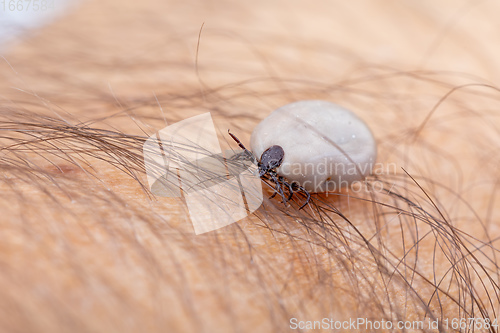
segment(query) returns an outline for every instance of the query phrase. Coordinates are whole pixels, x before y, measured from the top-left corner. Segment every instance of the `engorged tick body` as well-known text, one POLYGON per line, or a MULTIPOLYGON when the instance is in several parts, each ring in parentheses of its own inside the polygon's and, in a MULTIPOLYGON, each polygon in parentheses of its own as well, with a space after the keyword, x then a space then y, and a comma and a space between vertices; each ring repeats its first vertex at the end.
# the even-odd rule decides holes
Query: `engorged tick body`
MULTIPOLYGON (((375 163, 377 150, 375 138, 366 123, 349 110, 330 102, 317 100, 307 100, 290 103, 274 110, 255 127, 250 138, 250 148, 257 158, 273 146, 280 146, 284 152, 284 156, 280 166, 276 167, 276 174, 285 178, 290 184, 295 183, 312 193, 337 192, 342 188, 357 182, 362 182, 371 172, 375 163)), ((264 166, 268 164, 261 157, 261 162, 264 166)))

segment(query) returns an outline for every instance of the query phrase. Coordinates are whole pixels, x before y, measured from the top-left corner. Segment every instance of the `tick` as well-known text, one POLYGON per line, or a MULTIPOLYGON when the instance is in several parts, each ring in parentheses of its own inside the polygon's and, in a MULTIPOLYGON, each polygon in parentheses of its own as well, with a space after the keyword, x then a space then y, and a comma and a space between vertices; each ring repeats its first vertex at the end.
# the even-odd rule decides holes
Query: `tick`
POLYGON ((278 145, 273 145, 267 148, 261 155, 260 159, 256 159, 253 153, 246 148, 237 137, 228 131, 228 133, 231 137, 239 146, 242 149, 253 159, 253 162, 257 164, 260 177, 267 180, 271 180, 275 185, 275 191, 270 198, 274 198, 279 193, 285 203, 290 200, 295 192, 299 191, 306 195, 306 202, 300 206, 299 210, 305 207, 310 201, 310 194, 306 189, 295 182, 290 183, 283 177, 277 174, 276 168, 280 167, 284 159, 285 153, 282 147, 278 145), (286 187, 289 193, 290 194, 286 198, 282 187, 286 187))

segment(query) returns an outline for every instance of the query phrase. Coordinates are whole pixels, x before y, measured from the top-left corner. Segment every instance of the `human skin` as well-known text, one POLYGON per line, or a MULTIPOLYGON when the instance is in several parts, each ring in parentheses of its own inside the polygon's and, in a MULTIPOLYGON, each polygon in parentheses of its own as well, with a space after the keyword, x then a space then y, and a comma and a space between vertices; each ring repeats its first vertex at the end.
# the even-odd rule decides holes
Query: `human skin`
MULTIPOLYGON (((499 216, 499 82, 497 2, 378 1, 254 2, 138 1, 86 1, 71 13, 4 52, 0 73, 1 211, 0 226, 0 327, 7 332, 289 332, 291 317, 305 322, 327 318, 342 321, 360 318, 398 322, 449 320, 467 318, 495 319, 499 305, 497 254, 500 221, 499 216), (349 108, 370 125, 378 144, 379 167, 362 192, 347 188, 337 193, 312 195, 312 204, 298 212, 299 196, 287 207, 277 197, 265 200, 262 206, 247 218, 210 233, 195 236, 184 199, 155 197, 149 190, 142 159, 143 140, 167 125, 204 112, 211 112, 224 149, 237 147, 226 133, 229 128, 247 145, 254 125, 279 106, 302 99, 324 99, 349 108)), ((265 197, 273 192, 265 185, 265 197)))

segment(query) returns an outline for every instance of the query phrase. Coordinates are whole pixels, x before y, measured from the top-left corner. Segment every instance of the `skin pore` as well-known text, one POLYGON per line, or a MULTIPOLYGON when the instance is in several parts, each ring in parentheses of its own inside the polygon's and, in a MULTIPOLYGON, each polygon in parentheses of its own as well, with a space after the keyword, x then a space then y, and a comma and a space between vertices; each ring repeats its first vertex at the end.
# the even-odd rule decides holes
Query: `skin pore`
MULTIPOLYGON (((451 331, 452 319, 475 318, 494 320, 499 312, 498 238, 500 234, 499 188, 500 108, 497 13, 500 8, 495 2, 412 1, 321 1, 310 4, 299 1, 258 2, 200 1, 86 1, 71 13, 8 49, 0 60, 0 194, 0 324, 6 332, 291 332, 291 317, 303 322, 330 318, 341 321, 366 317, 373 321, 426 321, 425 331, 451 331), (195 236, 184 199, 155 197, 148 189, 142 154, 144 140, 165 126, 210 111, 218 130, 222 149, 238 148, 226 132, 229 128, 248 148, 251 130, 275 108, 302 99, 325 99, 352 110, 370 126, 378 143, 378 167, 362 189, 346 189, 336 193, 312 195, 310 206, 299 211, 300 195, 286 208, 276 196, 247 218, 210 233, 195 236), (426 322, 439 320, 440 326, 431 330, 426 322)), ((264 183, 265 199, 273 193, 264 183)))

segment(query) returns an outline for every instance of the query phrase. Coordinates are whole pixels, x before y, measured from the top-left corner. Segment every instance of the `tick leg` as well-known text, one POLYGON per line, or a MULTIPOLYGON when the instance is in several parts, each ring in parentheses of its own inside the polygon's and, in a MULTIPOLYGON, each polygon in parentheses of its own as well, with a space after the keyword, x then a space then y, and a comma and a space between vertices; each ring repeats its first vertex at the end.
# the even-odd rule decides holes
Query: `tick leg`
MULTIPOLYGON (((293 190, 291 185, 285 181, 284 180, 282 177, 279 177, 279 181, 288 188, 289 192, 289 194, 286 200, 286 201, 290 201, 293 196, 294 191, 293 190)), ((275 189, 275 191, 270 197, 270 199, 274 198, 278 192, 275 189)), ((282 193, 282 196, 284 196, 284 193, 282 193)))
POLYGON ((280 184, 280 182, 274 173, 269 173, 269 175, 273 182, 275 182, 276 186, 275 193, 269 198, 273 198, 276 194, 277 193, 279 193, 282 198, 283 202, 284 203, 288 202, 287 201, 283 192, 283 190, 280 184))
POLYGON ((228 130, 228 133, 231 137, 238 145, 241 149, 242 149, 252 158, 254 163, 258 163, 257 162, 254 156, 251 151, 250 151, 243 145, 239 139, 228 130))
POLYGON ((231 133, 229 129, 228 128, 228 133, 232 138, 239 146, 241 148, 246 151, 248 150, 246 148, 237 137, 231 133))
POLYGON ((289 195, 287 199, 289 202, 293 196, 294 192, 292 186, 292 185, 285 181, 283 177, 280 176, 279 179, 288 189, 289 191, 289 195))
POLYGON ((309 192, 304 188, 302 186, 298 185, 299 186, 299 190, 305 194, 306 196, 307 197, 305 203, 298 209, 300 210, 306 206, 309 202, 311 197, 309 192))
POLYGON ((280 187, 279 183, 268 174, 265 175, 261 177, 261 178, 274 183, 275 185, 274 191, 272 195, 268 198, 270 199, 274 198, 280 191, 280 187))
POLYGON ((311 197, 309 192, 303 187, 294 182, 293 184, 292 182, 292 186, 297 192, 297 190, 301 192, 306 196, 306 200, 305 203, 300 206, 299 210, 303 209, 310 201, 310 199, 311 197))
MULTIPOLYGON (((278 193, 278 189, 279 184, 277 184, 278 186, 275 186, 274 191, 274 193, 268 198, 270 199, 274 198, 279 192, 278 193)), ((260 178, 262 178, 269 181, 273 181, 276 184, 276 182, 272 179, 271 178, 269 175, 265 175, 260 178)))

